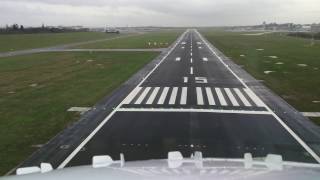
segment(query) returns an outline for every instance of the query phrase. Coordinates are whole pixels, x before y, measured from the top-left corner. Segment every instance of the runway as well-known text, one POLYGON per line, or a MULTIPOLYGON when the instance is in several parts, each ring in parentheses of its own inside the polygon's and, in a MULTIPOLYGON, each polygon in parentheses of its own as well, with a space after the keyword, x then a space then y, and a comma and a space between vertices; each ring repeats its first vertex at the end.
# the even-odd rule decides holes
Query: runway
MULTIPOLYGON (((126 93, 116 91, 112 97, 121 97, 119 103, 114 106, 93 129, 74 146, 54 160, 53 165, 58 168, 91 164, 92 157, 96 155, 109 155, 117 161, 121 152, 127 160, 165 159, 169 151, 180 151, 186 158, 196 151, 201 151, 204 157, 243 158, 244 153, 250 152, 255 157, 263 157, 269 154, 280 154, 285 161, 295 161, 309 163, 320 163, 320 158, 304 139, 317 139, 308 129, 293 130, 294 125, 288 125, 288 121, 271 109, 258 94, 254 92, 244 79, 240 78, 237 74, 204 38, 197 30, 187 30, 153 66, 144 76, 140 78, 139 82, 126 93)), ((38 161, 42 158, 34 158, 38 161)))
POLYGON ((254 157, 263 157, 270 153, 282 155, 285 161, 315 162, 319 160, 317 155, 287 126, 268 108, 264 102, 223 63, 197 31, 191 30, 186 32, 163 60, 140 82, 102 123, 99 127, 78 146, 59 167, 72 166, 90 164, 92 156, 105 154, 110 155, 115 159, 119 159, 119 154, 124 153, 126 160, 140 160, 166 158, 168 151, 180 150, 183 155, 188 157, 193 151, 202 151, 205 157, 215 157, 242 158, 244 153, 251 152, 254 157))

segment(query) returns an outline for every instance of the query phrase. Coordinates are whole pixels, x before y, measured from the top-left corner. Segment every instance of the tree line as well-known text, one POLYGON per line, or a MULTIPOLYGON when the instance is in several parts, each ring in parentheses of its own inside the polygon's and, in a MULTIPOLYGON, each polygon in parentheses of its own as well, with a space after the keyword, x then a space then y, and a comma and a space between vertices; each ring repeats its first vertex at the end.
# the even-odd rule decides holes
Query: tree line
POLYGON ((41 27, 27 27, 27 28, 22 25, 17 24, 13 24, 11 25, 6 25, 6 27, 2 28, 0 28, 0 34, 23 34, 42 33, 54 33, 73 32, 86 32, 90 30, 87 28, 81 28, 63 27, 50 27, 42 25, 41 27))

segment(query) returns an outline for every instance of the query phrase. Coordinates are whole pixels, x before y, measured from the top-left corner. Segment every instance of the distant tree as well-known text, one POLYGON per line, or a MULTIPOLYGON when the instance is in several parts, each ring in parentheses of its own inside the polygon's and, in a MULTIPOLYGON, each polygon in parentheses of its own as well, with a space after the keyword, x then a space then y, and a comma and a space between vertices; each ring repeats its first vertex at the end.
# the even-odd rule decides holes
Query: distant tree
POLYGON ((20 30, 23 31, 24 31, 24 26, 22 25, 20 25, 20 30))
POLYGON ((12 27, 13 30, 18 30, 19 29, 19 25, 17 24, 13 24, 12 27))

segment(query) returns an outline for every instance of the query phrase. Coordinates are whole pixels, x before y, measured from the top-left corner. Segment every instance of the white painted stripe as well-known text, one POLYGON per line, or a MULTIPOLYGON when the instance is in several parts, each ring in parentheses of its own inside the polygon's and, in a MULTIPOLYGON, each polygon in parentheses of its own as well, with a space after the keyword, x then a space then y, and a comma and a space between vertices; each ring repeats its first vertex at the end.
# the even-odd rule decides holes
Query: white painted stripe
POLYGON ((188 83, 188 77, 184 77, 184 83, 188 83))
POLYGON ((202 91, 201 87, 196 87, 197 100, 197 104, 200 105, 204 105, 204 103, 202 91))
POLYGON ((227 106, 227 103, 220 89, 221 88, 215 88, 215 90, 216 92, 221 106, 227 106))
POLYGON ((215 105, 215 103, 211 88, 210 87, 206 87, 206 92, 209 104, 210 105, 215 105))
MULTIPOLYGON (((115 108, 114 108, 112 112, 95 128, 80 144, 80 145, 75 148, 71 153, 58 167, 58 169, 64 168, 76 155, 92 138, 109 120, 119 109, 123 104, 125 99, 115 108)), ((167 55, 163 56, 159 63, 140 81, 141 82, 137 84, 136 88, 140 86, 164 61, 172 52, 186 35, 187 31, 183 33, 176 42, 170 49, 166 54, 167 55)))
POLYGON ((182 58, 178 57, 177 56, 176 61, 180 61, 181 59, 182 58))
POLYGON ((191 51, 190 56, 193 56, 193 53, 191 51))
POLYGON ((187 101, 187 87, 183 87, 182 90, 180 102, 181 105, 186 105, 187 101))
POLYGON ((140 96, 136 101, 134 104, 141 104, 141 103, 144 99, 148 93, 150 91, 151 87, 149 87, 145 88, 145 89, 140 96))
POLYGON ((225 91, 233 106, 239 106, 239 104, 233 95, 230 89, 228 88, 224 88, 225 91))
POLYGON ((200 49, 202 49, 201 45, 199 48, 200 49))
POLYGON ((190 62, 193 63, 193 58, 190 58, 190 62))
POLYGON ((219 113, 244 114, 271 114, 270 112, 266 111, 257 111, 239 110, 232 110, 214 109, 196 109, 178 108, 121 108, 117 110, 119 111, 128 112, 202 112, 215 113, 219 113))
POLYGON ((152 104, 160 88, 161 87, 156 87, 153 91, 148 100, 146 103, 147 104, 152 104))
POLYGON ((259 99, 261 98, 259 98, 251 91, 247 88, 244 89, 244 90, 247 94, 254 102, 258 107, 264 107, 265 106, 264 103, 259 99))
POLYGON ((193 67, 190 67, 190 74, 193 75, 193 67))
POLYGON ((136 87, 125 99, 123 103, 124 104, 130 104, 130 103, 140 91, 142 88, 143 87, 136 87))
POLYGON ((165 87, 163 90, 161 95, 158 101, 158 104, 164 104, 164 102, 166 98, 167 94, 169 90, 169 87, 165 87))
POLYGON ((203 56, 203 61, 208 61, 208 58, 204 57, 203 56))
MULTIPOLYGON (((264 106, 272 115, 282 126, 287 132, 291 134, 294 139, 313 157, 319 164, 320 162, 320 157, 299 137, 287 124, 283 122, 281 118, 274 113, 267 105, 262 102, 260 98, 257 97, 262 103, 264 106)), ((195 31, 201 39, 211 51, 219 60, 238 80, 248 89, 248 91, 254 94, 253 92, 236 73, 235 74, 232 70, 213 49, 197 30, 195 30, 195 31)))
POLYGON ((320 117, 320 112, 302 112, 303 115, 307 117, 320 117))
POLYGON ((170 105, 175 104, 177 94, 178 90, 178 87, 174 87, 172 91, 171 96, 169 102, 170 105))
POLYGON ((238 88, 234 88, 234 90, 245 106, 250 107, 251 105, 244 95, 242 93, 238 88))

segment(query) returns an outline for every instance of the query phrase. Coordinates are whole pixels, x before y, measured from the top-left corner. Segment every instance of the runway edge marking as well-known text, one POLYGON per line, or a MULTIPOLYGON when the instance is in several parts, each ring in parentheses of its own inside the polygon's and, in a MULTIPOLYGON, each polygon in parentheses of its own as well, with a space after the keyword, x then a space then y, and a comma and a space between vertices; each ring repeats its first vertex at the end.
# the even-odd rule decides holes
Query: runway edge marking
MULTIPOLYGON (((61 169, 65 167, 73 158, 83 147, 104 125, 118 110, 124 103, 126 99, 125 97, 116 108, 99 124, 80 144, 77 148, 75 148, 71 154, 58 166, 58 169, 61 169)), ((189 29, 182 34, 171 48, 167 53, 160 61, 160 62, 156 64, 156 65, 138 84, 129 94, 136 89, 155 71, 162 63, 172 52, 177 46, 189 31, 189 29)))
MULTIPOLYGON (((312 156, 319 164, 320 162, 320 158, 304 141, 287 125, 282 121, 280 117, 279 117, 257 96, 257 97, 264 105, 264 106, 270 113, 287 131, 287 132, 291 134, 294 139, 312 156)), ((234 72, 233 71, 222 59, 213 49, 200 33, 196 30, 194 31, 197 33, 200 38, 206 45, 209 49, 230 72, 247 88, 249 92, 255 94, 238 75, 234 72)))

